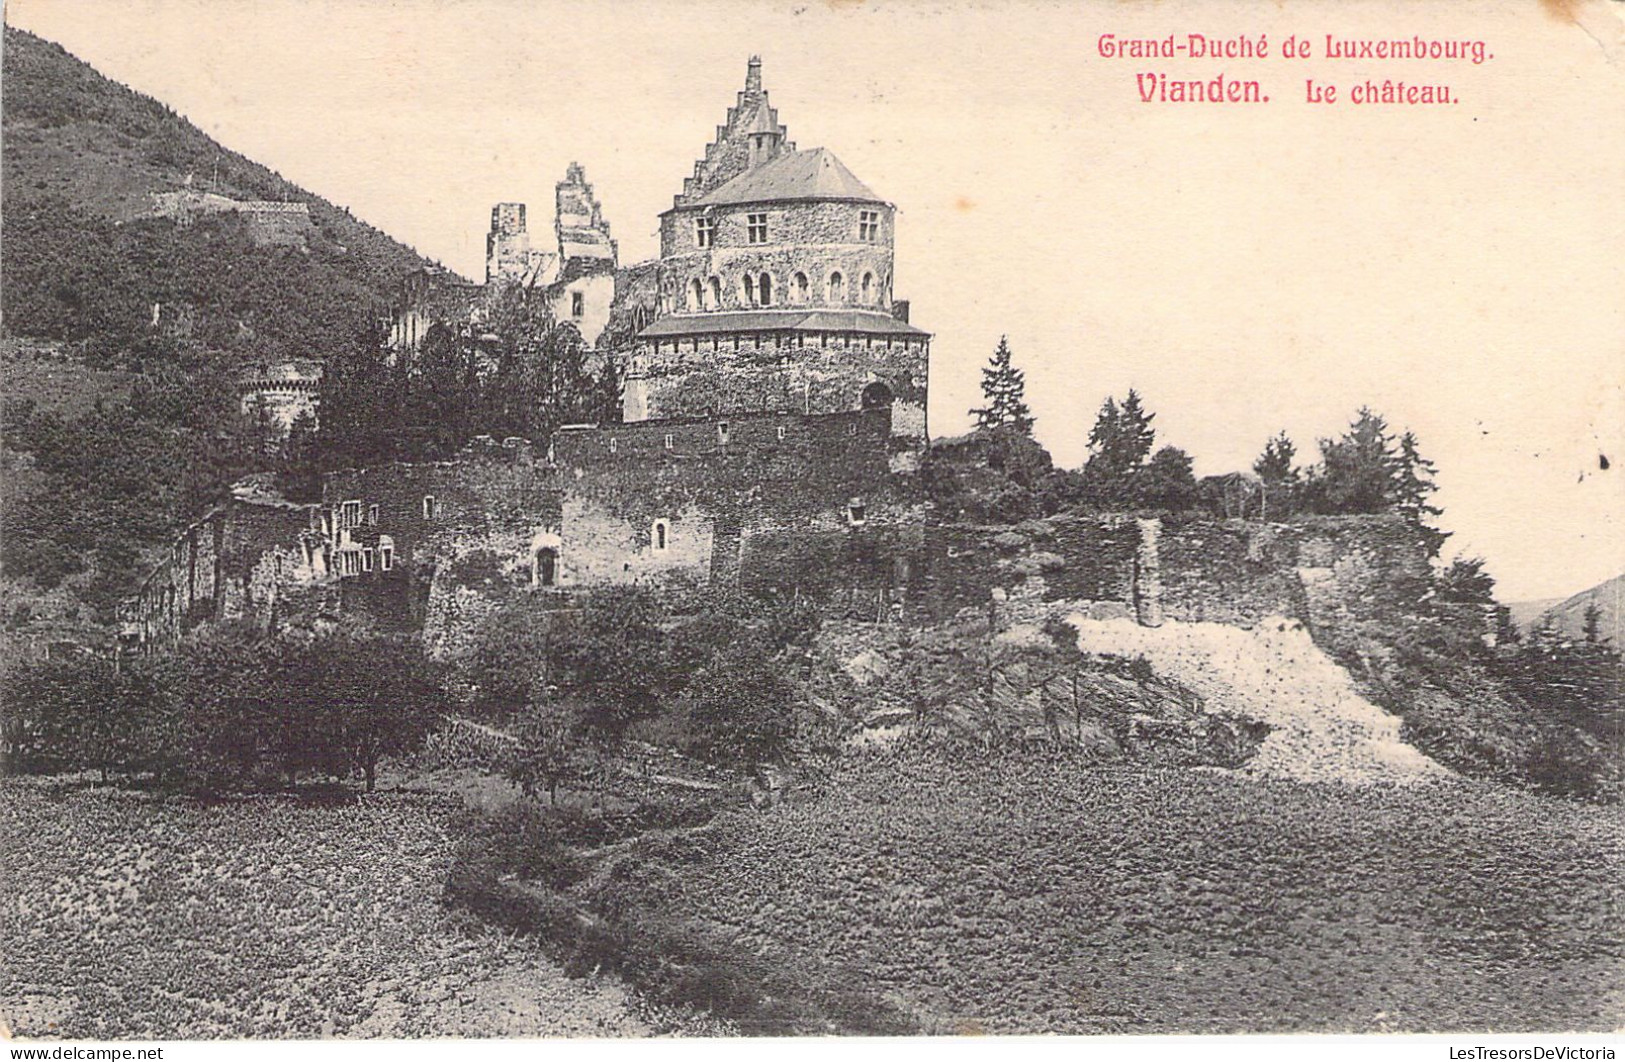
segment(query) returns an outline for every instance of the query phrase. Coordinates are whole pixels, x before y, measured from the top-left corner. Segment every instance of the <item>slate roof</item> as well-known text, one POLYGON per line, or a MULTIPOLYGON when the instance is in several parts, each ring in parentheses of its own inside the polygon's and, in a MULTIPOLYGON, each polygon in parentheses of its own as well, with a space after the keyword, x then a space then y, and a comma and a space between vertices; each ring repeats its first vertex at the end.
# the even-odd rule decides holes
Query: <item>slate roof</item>
POLYGON ((691 205, 706 206, 789 200, 824 199, 884 202, 827 149, 817 148, 809 150, 789 152, 748 170, 711 191, 691 205))
POLYGON ((925 337, 928 333, 881 311, 789 308, 669 315, 656 320, 638 335, 644 339, 668 338, 720 333, 794 331, 860 333, 925 337))

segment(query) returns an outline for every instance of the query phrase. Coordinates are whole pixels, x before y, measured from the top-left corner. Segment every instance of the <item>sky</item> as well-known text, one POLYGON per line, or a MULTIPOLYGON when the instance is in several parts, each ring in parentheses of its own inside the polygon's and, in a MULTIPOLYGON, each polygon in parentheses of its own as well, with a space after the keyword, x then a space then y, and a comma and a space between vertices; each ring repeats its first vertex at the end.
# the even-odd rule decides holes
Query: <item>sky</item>
POLYGON ((1007 334, 1044 442, 1063 466, 1079 465, 1101 401, 1135 387, 1155 414, 1159 441, 1191 452, 1199 476, 1247 468, 1271 434, 1285 429, 1306 461, 1365 404, 1416 436, 1438 470, 1446 553, 1484 556, 1504 601, 1565 596, 1625 571, 1625 379, 1625 61, 1620 5, 1573 3, 1267 2, 884 3, 853 0, 612 4, 478 0, 219 0, 8 0, 6 21, 56 41, 106 75, 166 102, 214 137, 468 276, 480 278, 491 204, 527 201, 533 230, 550 231, 553 187, 572 160, 584 164, 627 263, 657 254, 657 223, 743 84, 747 57, 762 55, 765 87, 798 147, 826 146, 899 211, 895 289, 933 339, 929 429, 938 437, 966 431, 985 359, 1007 334), (1328 59, 1326 39, 1483 40, 1486 62, 1328 59), (1136 74, 1258 80, 1267 105, 1143 103, 1136 74), (1267 57, 1103 58, 1103 34, 1125 39, 1265 39, 1267 57), (1451 105, 1351 105, 1350 89, 1387 80, 1452 87, 1451 105), (1339 87, 1339 102, 1308 103, 1309 83, 1339 87), (1282 57, 1288 37, 1312 42, 1309 58, 1282 57))

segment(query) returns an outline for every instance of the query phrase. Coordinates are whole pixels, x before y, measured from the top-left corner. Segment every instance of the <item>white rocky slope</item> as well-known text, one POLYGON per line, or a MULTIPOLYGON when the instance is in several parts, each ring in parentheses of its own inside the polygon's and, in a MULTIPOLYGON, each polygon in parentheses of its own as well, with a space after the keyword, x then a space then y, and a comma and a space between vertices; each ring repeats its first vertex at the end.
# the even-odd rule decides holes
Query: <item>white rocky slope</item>
POLYGON ((1247 769, 1307 781, 1340 781, 1353 784, 1411 783, 1448 778, 1451 772, 1400 739, 1400 719, 1360 696, 1347 672, 1318 648, 1298 622, 1273 617, 1252 630, 1211 623, 1168 623, 1153 629, 1125 620, 1095 621, 1076 613, 1066 620, 1077 632, 1080 652, 1144 658, 1158 674, 1177 680, 1204 697, 1207 711, 1226 712, 1268 724, 1273 728, 1247 769))

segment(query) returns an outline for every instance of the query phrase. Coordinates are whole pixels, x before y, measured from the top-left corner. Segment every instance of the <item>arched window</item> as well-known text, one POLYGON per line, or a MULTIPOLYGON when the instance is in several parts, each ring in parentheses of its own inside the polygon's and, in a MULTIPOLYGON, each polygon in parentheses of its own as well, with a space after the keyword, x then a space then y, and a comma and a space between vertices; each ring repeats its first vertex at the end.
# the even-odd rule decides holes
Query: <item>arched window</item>
POLYGON ((793 279, 793 300, 798 303, 804 303, 808 301, 809 295, 809 280, 805 273, 795 272, 793 279))
POLYGON ((747 273, 743 278, 744 305, 749 306, 756 306, 756 294, 755 279, 752 275, 747 273))
POLYGON ((874 293, 874 274, 866 272, 863 276, 861 282, 861 301, 866 304, 872 302, 874 293))
POLYGON ((713 276, 708 279, 708 302, 706 308, 715 310, 720 308, 722 299, 720 278, 713 276))
POLYGON ((840 272, 836 271, 829 275, 827 301, 832 303, 845 301, 845 283, 844 278, 840 272))
POLYGON ((758 289, 758 299, 760 306, 772 306, 772 280, 769 273, 764 272, 759 276, 758 289))
POLYGON ((669 524, 665 519, 654 520, 651 529, 651 543, 654 550, 662 553, 668 549, 669 524))
POLYGON ((691 281, 689 292, 689 309, 696 311, 703 309, 703 291, 701 282, 697 278, 691 281))

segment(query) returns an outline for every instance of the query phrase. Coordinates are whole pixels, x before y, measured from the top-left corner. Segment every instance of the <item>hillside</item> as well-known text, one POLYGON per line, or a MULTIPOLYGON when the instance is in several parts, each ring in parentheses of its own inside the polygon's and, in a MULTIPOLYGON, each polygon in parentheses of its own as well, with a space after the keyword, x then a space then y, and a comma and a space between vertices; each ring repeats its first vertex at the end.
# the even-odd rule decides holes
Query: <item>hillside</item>
POLYGON ((94 361, 144 361, 188 342, 256 357, 298 355, 319 357, 351 341, 357 325, 389 298, 403 275, 426 263, 415 252, 267 168, 221 146, 163 104, 109 80, 55 44, 7 26, 4 39, 3 173, 6 219, 2 267, 7 335, 75 342, 94 361), (211 214, 188 226, 155 216, 154 194, 182 190, 190 190, 241 200, 283 201, 308 206, 309 226, 282 243, 265 246, 239 214, 211 214))
POLYGON ((1595 606, 1599 614, 1601 637, 1616 647, 1625 645, 1621 630, 1622 603, 1625 603, 1625 575, 1621 575, 1572 596, 1545 609, 1528 625, 1532 628, 1550 618, 1562 633, 1575 640, 1584 639, 1585 618, 1588 608, 1595 606))

